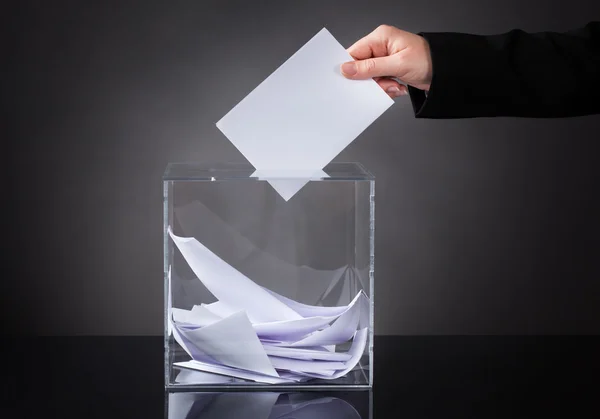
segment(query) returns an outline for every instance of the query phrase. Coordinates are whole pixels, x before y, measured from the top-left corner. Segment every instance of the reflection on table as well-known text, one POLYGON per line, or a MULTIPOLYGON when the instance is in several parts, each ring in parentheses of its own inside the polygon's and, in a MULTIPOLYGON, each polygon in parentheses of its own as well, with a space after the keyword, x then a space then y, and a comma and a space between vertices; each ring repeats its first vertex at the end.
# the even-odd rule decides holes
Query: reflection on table
POLYGON ((167 394, 165 411, 167 419, 300 419, 372 419, 372 392, 363 390, 353 391, 232 391, 225 392, 209 391, 193 392, 185 391, 171 392, 167 394))

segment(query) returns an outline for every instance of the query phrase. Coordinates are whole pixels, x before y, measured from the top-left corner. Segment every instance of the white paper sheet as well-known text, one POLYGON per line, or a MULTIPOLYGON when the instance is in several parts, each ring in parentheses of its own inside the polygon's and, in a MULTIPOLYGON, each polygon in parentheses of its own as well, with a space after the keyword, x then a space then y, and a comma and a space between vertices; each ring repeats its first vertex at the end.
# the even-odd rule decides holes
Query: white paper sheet
MULTIPOLYGON (((282 170, 301 171, 307 174, 322 169, 395 102, 372 79, 359 81, 346 79, 340 72, 340 65, 353 59, 344 47, 324 28, 311 39, 222 118, 216 125, 223 133, 257 170, 282 170)), ((273 185, 286 201, 306 184, 306 180, 282 180, 273 185)))
POLYGON ((286 321, 266 323, 254 324, 253 327, 259 337, 262 338, 281 341, 292 341, 299 340, 316 331, 330 327, 329 324, 336 318, 330 317, 313 317, 299 320, 286 321))
MULTIPOLYGON (((277 341, 291 341, 298 340, 315 331, 328 327, 331 322, 338 317, 333 316, 331 317, 321 317, 303 318, 295 320, 289 320, 260 323, 253 323, 252 326, 259 338, 277 341)), ((218 302, 202 306, 208 311, 225 317, 232 314, 235 310, 220 302, 218 302)))
MULTIPOLYGON (((324 321, 333 322, 332 325, 320 330, 313 329, 309 335, 292 343, 288 343, 290 347, 313 346, 334 345, 346 342, 351 338, 358 327, 358 322, 362 306, 362 299, 365 298, 364 292, 360 291, 349 305, 345 309, 342 313, 326 317, 315 317, 305 319, 323 319, 324 321)), ((281 328, 281 335, 277 335, 277 331, 275 329, 270 336, 277 338, 278 336, 285 337, 284 332, 286 328, 281 328)), ((284 323, 293 324, 295 321, 289 322, 281 322, 284 323)))
POLYGON ((218 301, 208 304, 201 304, 200 306, 205 310, 209 312, 215 316, 223 318, 227 317, 233 314, 238 310, 228 305, 222 301, 218 301))
POLYGON ((244 312, 239 312, 222 320, 205 327, 192 330, 187 330, 183 328, 176 328, 186 342, 190 342, 203 353, 222 365, 240 369, 264 375, 278 377, 277 373, 273 367, 260 341, 256 335, 248 318, 244 312))
POLYGON ((336 370, 340 370, 346 367, 345 363, 337 361, 325 361, 303 360, 270 356, 269 358, 273 366, 274 367, 279 370, 286 370, 296 372, 296 371, 318 373, 327 376, 333 375, 336 370))
MULTIPOLYGON (((329 324, 339 316, 333 316, 329 317, 316 317, 294 320, 251 324, 258 337, 269 341, 282 342, 297 341, 316 331, 329 327, 329 324)), ((188 329, 196 329, 207 325, 217 320, 236 314, 236 310, 220 302, 217 302, 206 305, 198 306, 203 310, 209 314, 209 318, 203 316, 199 318, 195 319, 191 311, 173 308, 174 321, 181 327, 188 329)))
POLYGON ((209 384, 221 384, 232 383, 236 381, 234 377, 223 375, 210 373, 202 371, 188 369, 186 368, 181 368, 177 375, 174 381, 179 384, 192 384, 196 383, 209 384))
MULTIPOLYGON (((302 377, 307 378, 317 378, 330 380, 342 377, 355 368, 364 353, 368 337, 368 329, 364 328, 355 333, 351 347, 348 352, 350 359, 344 363, 336 363, 344 365, 343 369, 333 371, 329 370, 318 372, 308 372, 297 370, 285 374, 281 373, 279 377, 274 377, 230 367, 204 362, 194 360, 174 363, 174 365, 217 374, 221 374, 263 383, 274 384, 282 384, 302 380, 302 377)), ((281 366, 292 366, 291 362, 286 364, 278 364, 281 366)), ((299 366, 295 365, 296 369, 299 366)), ((309 363, 313 365, 316 363, 309 363)))
POLYGON ((227 367, 222 365, 218 365, 192 360, 188 361, 176 362, 172 364, 176 366, 217 374, 220 374, 266 384, 288 384, 296 382, 301 379, 284 378, 268 376, 234 368, 227 367))
POLYGON ((275 189, 284 200, 288 201, 295 193, 301 189, 310 181, 318 181, 330 177, 322 170, 315 171, 313 170, 274 170, 256 170, 251 176, 263 180, 267 180, 270 185, 275 189))
POLYGON ((342 370, 337 371, 332 375, 324 375, 316 373, 301 372, 299 371, 295 373, 298 375, 302 375, 307 377, 327 379, 336 379, 346 375, 355 368, 364 353, 368 337, 368 329, 364 328, 359 330, 355 333, 351 347, 348 353, 351 355, 351 359, 346 364, 346 368, 342 370))
POLYGON ((367 297, 362 290, 356 297, 346 311, 337 318, 330 327, 313 333, 302 339, 295 342, 284 342, 280 344, 275 344, 272 346, 278 346, 299 347, 312 346, 335 345, 344 343, 351 339, 358 328, 361 314, 361 310, 364 306, 361 300, 367 297))
POLYGON ((220 320, 224 317, 213 314, 212 312, 201 306, 196 306, 191 310, 185 310, 177 308, 171 308, 173 319, 177 324, 182 325, 186 324, 198 327, 202 327, 207 326, 220 320))
POLYGON ((244 309, 252 322, 263 322, 301 319, 302 317, 262 288, 217 256, 194 238, 186 238, 177 236, 169 229, 169 234, 194 273, 217 299, 231 307, 235 307, 239 310, 244 309))
MULTIPOLYGON (((259 338, 272 341, 287 342, 300 341, 317 331, 331 328, 329 324, 335 321, 337 324, 335 330, 328 333, 312 337, 311 344, 301 343, 296 346, 318 346, 342 343, 348 340, 356 330, 358 325, 356 318, 364 307, 364 294, 361 290, 348 306, 328 308, 330 313, 336 313, 328 316, 319 316, 307 317, 295 320, 289 320, 261 323, 256 323, 252 325, 259 338), (322 339, 322 343, 318 343, 318 339, 322 339), (349 314, 345 314, 349 311, 353 312, 349 314), (343 319, 338 322, 339 317, 343 319), (361 306, 355 308, 357 304, 361 306), (345 325, 343 329, 341 323, 345 325)), ((206 305, 202 305, 203 309, 215 316, 226 317, 234 313, 235 309, 219 301, 206 305)), ((283 303, 298 307, 300 304, 279 295, 283 303)), ((318 307, 302 305, 305 312, 318 312, 318 307)), ((178 314, 179 319, 188 322, 192 319, 190 315, 178 314)), ((324 314, 328 310, 319 310, 324 314)), ((203 317, 200 321, 206 321, 203 317)))
POLYGON ((263 343, 263 346, 267 355, 291 358, 291 359, 308 360, 317 360, 345 362, 351 360, 351 355, 344 352, 333 352, 326 349, 319 350, 312 348, 308 349, 304 348, 295 348, 281 347, 268 345, 263 343))
MULTIPOLYGON (((178 341, 184 348, 193 345, 202 349, 201 354, 206 353, 213 359, 198 356, 193 361, 174 363, 178 366, 255 381, 274 384, 279 384, 302 377, 307 378, 335 379, 345 375, 355 367, 364 352, 368 335, 368 329, 364 328, 356 332, 350 350, 343 354, 347 361, 322 361, 294 359, 277 356, 268 356, 268 363, 257 361, 257 354, 267 353, 263 347, 261 351, 256 344, 248 345, 248 324, 241 328, 238 321, 241 316, 236 316, 236 322, 230 317, 230 322, 223 321, 207 327, 199 329, 194 332, 203 332, 201 336, 196 335, 188 336, 185 330, 178 341), (274 369, 287 370, 287 374, 273 373, 274 369), (206 333, 207 328, 219 329, 206 333)), ((179 329, 174 325, 174 335, 178 336, 179 329)), ((190 349, 188 353, 195 354, 194 349, 190 349)), ((285 351, 294 348, 279 348, 285 351)), ((334 356, 342 354, 329 353, 334 356)))

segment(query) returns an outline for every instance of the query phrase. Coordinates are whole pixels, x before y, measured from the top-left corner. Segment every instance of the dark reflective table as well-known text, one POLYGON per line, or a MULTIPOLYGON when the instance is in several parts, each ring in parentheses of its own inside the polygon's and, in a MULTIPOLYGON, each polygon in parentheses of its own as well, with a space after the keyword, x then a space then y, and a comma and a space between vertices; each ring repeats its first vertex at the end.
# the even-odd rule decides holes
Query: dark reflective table
POLYGON ((5 337, 1 342, 2 354, 0 418, 174 418, 197 419, 222 418, 282 419, 395 418, 474 417, 481 418, 594 417, 600 417, 600 340, 596 337, 515 337, 485 336, 407 337, 375 337, 375 385, 371 394, 367 391, 319 392, 232 392, 168 393, 164 392, 162 337, 63 337, 31 338, 5 337))

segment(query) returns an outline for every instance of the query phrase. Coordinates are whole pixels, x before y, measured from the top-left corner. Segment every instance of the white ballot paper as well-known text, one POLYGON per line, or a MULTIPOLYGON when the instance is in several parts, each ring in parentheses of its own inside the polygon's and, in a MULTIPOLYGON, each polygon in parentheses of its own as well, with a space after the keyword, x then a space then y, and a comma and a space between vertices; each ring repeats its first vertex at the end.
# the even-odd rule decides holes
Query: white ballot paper
POLYGON ((216 125, 255 168, 257 178, 271 178, 269 182, 285 200, 290 200, 310 179, 324 175, 322 169, 395 102, 372 80, 350 80, 341 75, 340 67, 343 63, 354 59, 336 39, 324 28, 311 39, 226 114, 216 125))
POLYGON ((228 264, 194 238, 177 236, 169 229, 170 236, 186 261, 198 278, 218 300, 214 303, 194 305, 191 310, 174 307, 169 300, 170 315, 169 324, 173 337, 192 360, 174 363, 179 367, 271 384, 281 384, 299 382, 315 378, 334 379, 341 377, 356 367, 365 350, 368 336, 368 329, 361 320, 369 311, 369 298, 361 289, 348 306, 332 307, 319 307, 299 303, 260 286, 228 264), (351 348, 346 352, 337 352, 335 346, 351 342, 351 348))
POLYGON ((192 270, 201 280, 209 291, 224 304, 246 310, 251 321, 258 322, 301 319, 301 316, 276 298, 267 291, 261 288, 234 268, 221 259, 194 238, 185 238, 176 236, 169 230, 170 235, 192 270), (227 284, 227 288, 223 288, 223 284, 227 284))

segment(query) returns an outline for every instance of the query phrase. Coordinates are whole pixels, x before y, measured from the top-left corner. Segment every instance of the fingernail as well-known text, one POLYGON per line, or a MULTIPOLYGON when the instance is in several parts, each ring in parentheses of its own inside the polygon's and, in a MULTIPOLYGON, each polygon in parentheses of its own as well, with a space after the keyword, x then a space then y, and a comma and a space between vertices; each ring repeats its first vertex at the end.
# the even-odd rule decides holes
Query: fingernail
POLYGON ((407 95, 408 92, 404 89, 401 89, 396 86, 391 86, 385 91, 392 96, 396 97, 403 96, 407 95))
POLYGON ((342 72, 347 75, 352 76, 356 74, 357 72, 356 64, 353 62, 347 62, 342 65, 342 72))

